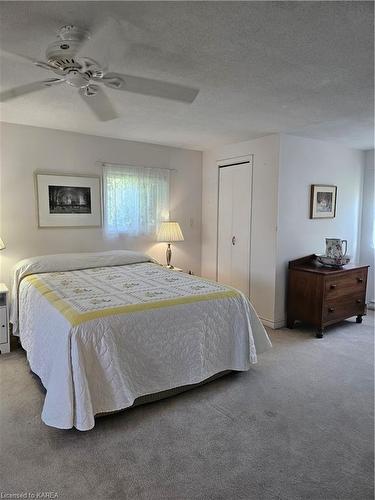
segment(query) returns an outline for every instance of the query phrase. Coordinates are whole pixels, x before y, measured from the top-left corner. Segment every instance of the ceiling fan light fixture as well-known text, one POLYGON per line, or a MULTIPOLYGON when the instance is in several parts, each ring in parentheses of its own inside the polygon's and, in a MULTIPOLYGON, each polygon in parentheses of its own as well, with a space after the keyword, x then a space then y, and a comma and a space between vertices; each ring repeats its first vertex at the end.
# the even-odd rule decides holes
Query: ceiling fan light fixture
POLYGON ((77 88, 86 87, 88 84, 90 79, 88 75, 79 71, 75 69, 74 70, 70 70, 68 74, 65 79, 65 80, 69 85, 77 88))
POLYGON ((80 88, 80 93, 86 97, 90 97, 96 95, 99 89, 99 87, 95 85, 88 85, 80 88))
POLYGON ((104 71, 99 69, 95 69, 97 70, 94 70, 92 74, 92 78, 102 79, 104 75, 104 71))

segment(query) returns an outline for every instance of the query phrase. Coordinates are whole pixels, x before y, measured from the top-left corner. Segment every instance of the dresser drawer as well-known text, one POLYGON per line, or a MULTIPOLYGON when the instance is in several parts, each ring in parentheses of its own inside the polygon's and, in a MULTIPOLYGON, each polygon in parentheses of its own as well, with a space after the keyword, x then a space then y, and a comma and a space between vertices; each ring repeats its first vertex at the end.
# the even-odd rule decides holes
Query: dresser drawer
POLYGON ((6 307, 0 307, 0 343, 4 343, 8 342, 8 331, 7 318, 7 314, 6 307))
POLYGON ((365 295, 367 276, 367 269, 359 269, 354 271, 350 271, 339 275, 326 277, 325 282, 325 298, 328 300, 347 295, 359 295, 360 298, 365 295))
POLYGON ((323 306, 323 318, 324 322, 332 320, 336 320, 348 318, 354 316, 363 314, 365 310, 365 298, 364 294, 360 294, 354 295, 348 297, 337 299, 336 300, 332 299, 326 301, 323 306))

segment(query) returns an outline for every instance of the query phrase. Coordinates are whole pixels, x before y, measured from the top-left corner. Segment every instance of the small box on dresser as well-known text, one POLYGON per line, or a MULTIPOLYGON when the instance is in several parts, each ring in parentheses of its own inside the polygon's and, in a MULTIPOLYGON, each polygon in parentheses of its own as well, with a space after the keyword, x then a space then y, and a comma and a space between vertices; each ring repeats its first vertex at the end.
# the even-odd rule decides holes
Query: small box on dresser
POLYGON ((8 289, 5 285, 0 283, 0 353, 2 354, 10 352, 10 342, 9 327, 9 323, 8 316, 9 318, 8 307, 8 289))
POLYGON ((368 266, 361 266, 350 264, 338 269, 325 267, 315 261, 316 255, 309 256, 289 262, 287 310, 287 327, 293 328, 295 321, 299 320, 317 327, 317 337, 322 339, 325 327, 351 317, 356 316, 357 323, 361 323, 366 310, 366 302, 365 304, 368 266))

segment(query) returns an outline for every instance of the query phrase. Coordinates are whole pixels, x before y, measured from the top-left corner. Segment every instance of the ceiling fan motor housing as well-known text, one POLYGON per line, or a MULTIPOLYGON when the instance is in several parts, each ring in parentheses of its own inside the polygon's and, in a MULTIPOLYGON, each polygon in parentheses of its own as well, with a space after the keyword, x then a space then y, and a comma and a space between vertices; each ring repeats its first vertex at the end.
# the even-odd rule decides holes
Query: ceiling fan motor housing
POLYGON ((90 38, 90 32, 74 25, 63 25, 57 32, 57 36, 63 41, 68 41, 75 40, 81 42, 90 38))
POLYGON ((49 64, 61 70, 67 70, 75 68, 80 68, 80 63, 75 58, 76 55, 83 42, 90 38, 90 34, 88 31, 80 29, 73 25, 65 25, 58 30, 57 35, 59 39, 51 43, 47 48, 46 53, 46 57, 49 64))

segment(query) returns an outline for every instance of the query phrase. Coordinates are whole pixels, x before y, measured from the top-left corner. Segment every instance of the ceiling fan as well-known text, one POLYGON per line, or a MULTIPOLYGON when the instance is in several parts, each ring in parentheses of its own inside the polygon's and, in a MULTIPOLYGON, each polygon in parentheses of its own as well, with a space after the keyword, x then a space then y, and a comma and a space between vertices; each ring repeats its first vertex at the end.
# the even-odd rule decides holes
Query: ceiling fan
POLYGON ((84 52, 86 44, 91 37, 89 32, 72 25, 65 25, 58 30, 57 35, 58 39, 48 46, 46 52, 46 61, 40 61, 3 51, 0 52, 3 57, 31 62, 36 66, 54 72, 56 76, 45 80, 23 85, 0 92, 0 102, 2 102, 49 87, 62 84, 66 84, 78 89, 78 93, 94 113, 100 121, 106 121, 111 120, 119 116, 102 87, 103 84, 110 89, 130 92, 152 96, 188 103, 192 103, 200 90, 192 88, 157 80, 119 73, 109 72, 94 59, 80 55, 84 52))

